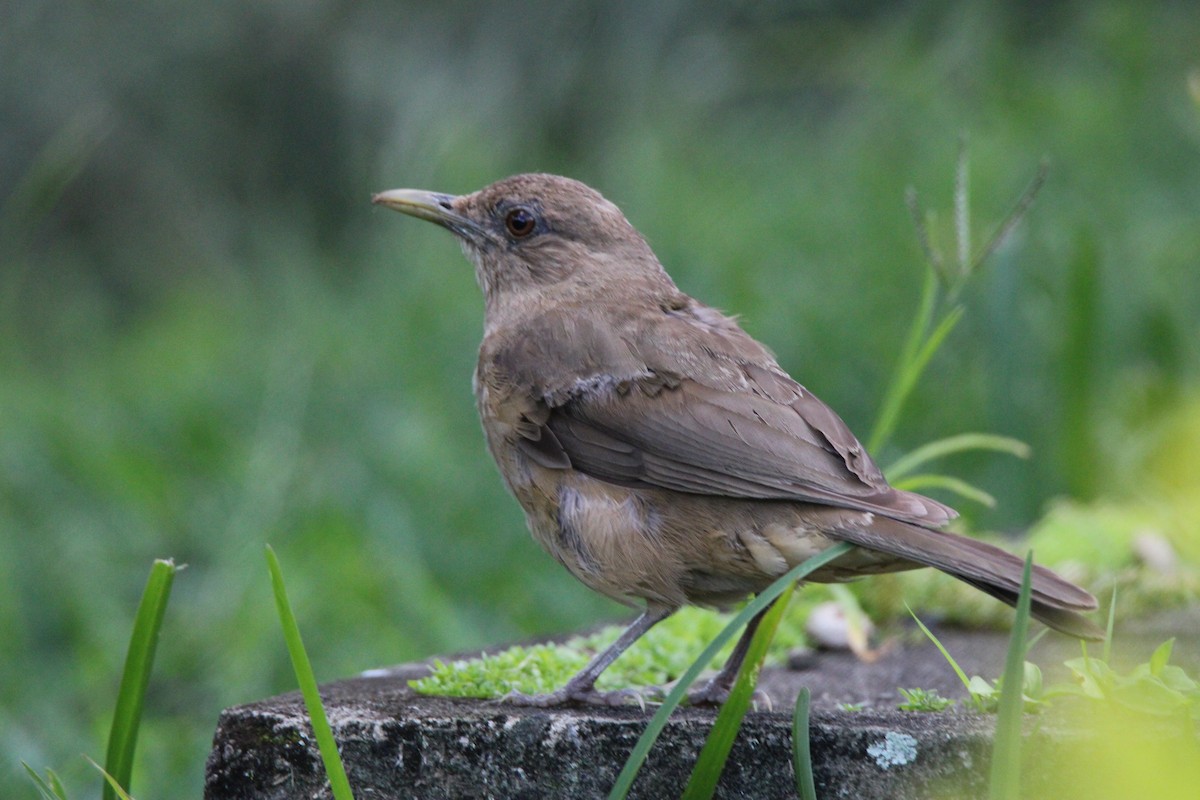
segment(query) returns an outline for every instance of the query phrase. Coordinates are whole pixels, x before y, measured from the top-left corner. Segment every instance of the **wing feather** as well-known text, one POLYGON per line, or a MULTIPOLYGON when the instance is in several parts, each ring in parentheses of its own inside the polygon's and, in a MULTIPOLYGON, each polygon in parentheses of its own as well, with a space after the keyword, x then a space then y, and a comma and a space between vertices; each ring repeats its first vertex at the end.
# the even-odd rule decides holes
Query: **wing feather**
POLYGON ((600 386, 572 394, 550 408, 544 424, 550 434, 537 442, 541 450, 556 441, 572 468, 613 483, 738 498, 787 500, 821 503, 874 512, 923 524, 941 524, 955 515, 953 511, 924 497, 892 489, 859 443, 833 411, 782 373, 771 372, 769 388, 748 369, 742 387, 721 389, 686 378, 661 379, 653 374, 633 381, 631 390, 619 392, 600 386))

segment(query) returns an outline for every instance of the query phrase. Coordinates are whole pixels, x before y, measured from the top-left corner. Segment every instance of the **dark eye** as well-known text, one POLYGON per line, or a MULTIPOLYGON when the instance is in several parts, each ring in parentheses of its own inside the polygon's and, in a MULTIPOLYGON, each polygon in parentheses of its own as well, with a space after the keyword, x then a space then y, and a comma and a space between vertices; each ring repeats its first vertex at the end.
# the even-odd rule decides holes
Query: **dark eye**
POLYGON ((513 237, 520 238, 526 237, 533 233, 536 226, 536 218, 530 211, 524 208, 514 208, 508 212, 505 218, 505 223, 507 230, 513 237))

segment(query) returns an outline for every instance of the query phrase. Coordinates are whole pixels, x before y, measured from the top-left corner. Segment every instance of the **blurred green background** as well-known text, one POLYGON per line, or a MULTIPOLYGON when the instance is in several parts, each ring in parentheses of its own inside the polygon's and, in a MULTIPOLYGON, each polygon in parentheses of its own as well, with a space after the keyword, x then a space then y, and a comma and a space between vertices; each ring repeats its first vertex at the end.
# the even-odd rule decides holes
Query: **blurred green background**
POLYGON ((100 757, 134 608, 153 557, 184 562, 167 615, 133 789, 142 798, 196 796, 219 709, 293 688, 262 559, 265 541, 276 546, 318 675, 325 680, 390 663, 580 627, 625 612, 590 593, 536 549, 484 450, 469 390, 482 309, 469 267, 447 233, 370 206, 371 192, 404 185, 460 194, 520 170, 558 171, 591 183, 624 208, 686 292, 734 313, 777 353, 782 364, 866 435, 918 298, 923 262, 903 196, 910 184, 936 210, 933 235, 951 251, 954 165, 960 134, 969 137, 971 204, 982 241, 1047 157, 1051 176, 1027 220, 972 287, 968 314, 922 384, 883 463, 926 440, 971 429, 1005 433, 1033 444, 1034 459, 961 458, 944 467, 997 495, 997 510, 961 505, 975 527, 1018 531, 1037 521, 1055 496, 1119 504, 1159 490, 1189 494, 1200 481, 1200 262, 1200 14, 1190 2, 624 3, 211 2, 85 4, 6 2, 0 41, 0 795, 33 797, 18 762, 59 769, 70 784, 99 785, 79 753, 100 757))

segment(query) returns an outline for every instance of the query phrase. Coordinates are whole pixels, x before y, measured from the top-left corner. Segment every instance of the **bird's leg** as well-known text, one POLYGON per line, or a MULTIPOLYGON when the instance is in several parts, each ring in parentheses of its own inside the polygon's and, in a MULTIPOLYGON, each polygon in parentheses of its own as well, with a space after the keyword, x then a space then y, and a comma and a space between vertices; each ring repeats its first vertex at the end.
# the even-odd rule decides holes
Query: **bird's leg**
POLYGON ((672 614, 677 609, 648 604, 647 609, 625 629, 613 643, 599 653, 561 688, 551 693, 539 695, 529 695, 513 692, 503 697, 501 701, 514 704, 546 707, 559 705, 569 702, 578 702, 602 705, 619 705, 629 699, 640 699, 640 694, 635 690, 630 689, 607 692, 597 691, 594 685, 599 676, 627 649, 653 626, 672 614))
POLYGON ((771 607, 768 605, 748 622, 734 649, 717 675, 704 685, 689 692, 688 700, 691 705, 714 705, 723 703, 727 698, 745 658, 754 635, 766 612, 771 607))

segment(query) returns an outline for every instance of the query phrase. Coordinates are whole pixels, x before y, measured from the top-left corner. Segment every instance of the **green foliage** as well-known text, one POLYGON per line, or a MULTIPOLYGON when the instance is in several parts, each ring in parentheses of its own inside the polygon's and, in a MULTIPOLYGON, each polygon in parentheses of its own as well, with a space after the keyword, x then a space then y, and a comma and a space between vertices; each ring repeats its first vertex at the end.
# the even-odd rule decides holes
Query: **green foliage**
MULTIPOLYGON (((1100 658, 1088 657, 1085 644, 1083 657, 1064 662, 1075 678, 1073 683, 1044 686, 1041 668, 1032 662, 1023 661, 1019 669, 1006 667, 1004 677, 991 682, 977 675, 969 678, 933 633, 914 615, 917 624, 938 649, 963 683, 975 710, 982 713, 997 713, 1005 680, 1011 675, 1020 677, 1022 702, 1025 711, 1042 711, 1053 698, 1073 696, 1104 702, 1132 711, 1163 716, 1187 715, 1200 720, 1200 683, 1183 668, 1169 663, 1175 640, 1171 638, 1155 649, 1148 661, 1135 666, 1124 675, 1110 665, 1108 653, 1111 641, 1111 626, 1105 643, 1106 657, 1100 658)), ((919 689, 898 689, 907 702, 901 708, 907 710, 942 710, 938 708, 904 708, 922 702, 932 695, 935 705, 940 699, 935 691, 919 689)))
POLYGON ((1176 717, 1182 714, 1200 720, 1200 684, 1181 667, 1168 664, 1175 639, 1169 639, 1157 648, 1148 662, 1139 664, 1126 674, 1121 674, 1103 660, 1085 656, 1065 662, 1077 681, 1077 686, 1059 688, 1062 694, 1077 694, 1088 698, 1110 702, 1127 709, 1148 714, 1176 717))
POLYGON ((1072 683, 1047 688, 1045 696, 1054 698, 1053 707, 1067 725, 1088 733, 1066 744, 1055 756, 1052 767, 1040 767, 1040 790, 1065 800, 1122 798, 1134 795, 1174 800, 1194 797, 1200 776, 1200 745, 1195 726, 1200 717, 1200 683, 1183 669, 1169 663, 1174 640, 1167 640, 1152 653, 1149 660, 1122 674, 1106 660, 1084 656, 1065 662, 1075 677, 1072 683))
MULTIPOLYGON (((1194 722, 1200 718, 1200 684, 1182 668, 1169 664, 1175 640, 1169 640, 1156 648, 1149 660, 1123 675, 1109 665, 1116 600, 1112 599, 1103 659, 1088 658, 1086 643, 1083 657, 1065 662, 1076 678, 1073 683, 1043 688, 1041 669, 1023 659, 1029 615, 1029 557, 1027 564, 1003 678, 991 683, 975 675, 970 680, 933 634, 917 618, 917 622, 964 683, 977 711, 999 711, 993 748, 989 797, 995 800, 1050 796, 1073 800, 1128 797, 1135 794, 1173 800, 1193 796, 1200 773, 1200 739, 1196 739, 1194 722), (1085 732, 1057 745, 1052 755, 1022 760, 1020 711, 1042 710, 1050 702, 1060 722, 1066 722, 1069 730, 1085 732), (1021 693, 1003 690, 1004 684, 1013 685, 1021 678, 1021 693), (1064 705, 1063 698, 1081 698, 1083 706, 1064 705), (1170 720, 1170 731, 1155 723, 1157 719, 1170 720)), ((908 699, 912 690, 899 690, 908 699)), ((918 689, 918 698, 928 694, 918 689)))
POLYGON ((37 788, 42 800, 68 800, 65 789, 57 775, 53 770, 47 769, 44 778, 27 764, 23 763, 24 771, 37 788))
MULTIPOLYGON (((1044 689, 1041 668, 1032 662, 1024 661, 1020 673, 1022 688, 1021 693, 1024 712, 1035 712, 1042 710, 1048 690, 1044 689)), ((978 711, 988 713, 997 713, 1005 677, 990 681, 975 674, 968 682, 967 688, 972 704, 978 711)))
POLYGON ((1197 714, 1197 681, 1181 669, 1169 664, 1175 639, 1168 640, 1155 649, 1148 662, 1136 666, 1124 676, 1110 666, 1116 602, 1115 590, 1111 603, 1103 658, 1091 659, 1084 644, 1082 658, 1066 662, 1075 677, 1075 683, 1047 689, 1047 696, 1074 696, 1083 699, 1083 705, 1070 710, 1067 719, 1079 730, 1087 730, 1090 735, 1065 748, 1043 786, 1057 797, 1065 799, 1115 800, 1137 794, 1169 800, 1191 798, 1200 780, 1200 741, 1194 733, 1197 714))
POLYGON ((921 712, 939 712, 947 709, 955 705, 955 700, 943 697, 935 690, 916 688, 908 689, 900 688, 897 690, 905 700, 897 706, 898 710, 921 712))

